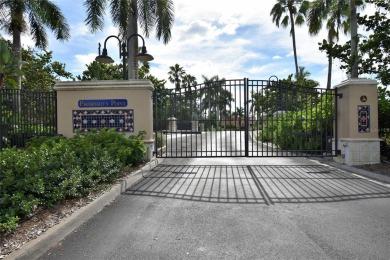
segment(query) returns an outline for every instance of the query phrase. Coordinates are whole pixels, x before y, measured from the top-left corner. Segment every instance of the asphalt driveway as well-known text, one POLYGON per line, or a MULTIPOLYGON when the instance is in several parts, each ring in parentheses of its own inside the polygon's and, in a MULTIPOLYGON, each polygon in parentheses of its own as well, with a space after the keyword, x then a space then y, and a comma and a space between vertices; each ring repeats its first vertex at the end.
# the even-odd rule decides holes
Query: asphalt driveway
POLYGON ((363 178, 347 172, 303 158, 267 158, 263 159, 233 158, 217 159, 167 159, 152 170, 144 172, 144 177, 119 196, 117 200, 43 255, 40 259, 306 259, 389 259, 390 251, 390 186, 363 178))

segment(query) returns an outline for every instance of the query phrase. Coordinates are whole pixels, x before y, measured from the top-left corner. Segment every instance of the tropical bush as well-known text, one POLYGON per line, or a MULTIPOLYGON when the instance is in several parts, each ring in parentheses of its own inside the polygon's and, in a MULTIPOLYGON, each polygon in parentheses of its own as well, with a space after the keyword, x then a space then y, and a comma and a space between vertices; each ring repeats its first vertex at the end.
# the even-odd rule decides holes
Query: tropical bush
POLYGON ((9 232, 16 228, 18 222, 31 216, 38 206, 49 207, 63 200, 85 196, 91 192, 103 189, 115 181, 125 167, 138 164, 143 161, 145 150, 143 140, 143 133, 127 138, 123 134, 110 130, 102 130, 97 133, 78 134, 72 138, 57 137, 47 138, 40 137, 32 140, 26 149, 22 150, 14 148, 4 149, 0 155, 0 233, 9 232))
POLYGON ((390 90, 389 90, 385 87, 378 87, 378 110, 379 116, 378 114, 379 122, 379 137, 383 140, 381 143, 381 155, 390 158, 390 90))
POLYGON ((322 101, 314 103, 312 102, 307 102, 303 108, 295 111, 285 111, 279 114, 275 113, 267 119, 266 123, 259 132, 258 136, 258 140, 264 142, 271 142, 279 148, 284 150, 314 152, 325 150, 327 138, 327 136, 332 136, 333 132, 334 95, 325 95, 321 97, 322 101))
POLYGON ((163 132, 159 131, 157 133, 157 148, 161 148, 165 146, 166 144, 166 138, 163 132))

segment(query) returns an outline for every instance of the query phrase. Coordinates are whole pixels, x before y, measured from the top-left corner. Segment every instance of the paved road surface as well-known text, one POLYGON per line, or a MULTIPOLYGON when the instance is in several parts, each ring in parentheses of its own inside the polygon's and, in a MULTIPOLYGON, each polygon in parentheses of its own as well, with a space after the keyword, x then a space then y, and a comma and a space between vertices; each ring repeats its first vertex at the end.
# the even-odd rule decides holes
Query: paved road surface
POLYGON ((68 237, 43 255, 40 259, 228 259, 390 259, 390 186, 364 179, 349 173, 302 158, 271 158, 265 159, 231 158, 213 159, 168 159, 148 173, 145 178, 131 187, 114 202, 68 237))

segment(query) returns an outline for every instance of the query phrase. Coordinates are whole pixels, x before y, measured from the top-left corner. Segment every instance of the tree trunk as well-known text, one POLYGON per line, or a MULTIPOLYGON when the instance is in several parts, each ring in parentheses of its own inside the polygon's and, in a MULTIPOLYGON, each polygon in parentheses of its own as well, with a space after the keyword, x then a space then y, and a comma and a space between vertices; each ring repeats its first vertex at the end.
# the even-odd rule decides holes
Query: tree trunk
POLYGON ((331 89, 331 85, 332 73, 332 59, 333 59, 331 55, 329 53, 328 60, 328 68, 327 83, 327 89, 331 89))
MULTIPOLYGON (((333 57, 331 53, 332 52, 329 52, 328 57, 328 68, 327 85, 327 89, 331 89, 331 85, 332 71, 332 65, 333 57)), ((334 31, 332 30, 329 31, 328 40, 331 47, 332 49, 333 47, 334 31)))
POLYGON ((6 84, 4 82, 5 78, 5 74, 4 73, 0 73, 0 89, 4 89, 5 88, 4 84, 6 84))
MULTIPOLYGON (((15 57, 15 60, 18 65, 18 68, 21 69, 21 62, 22 58, 21 47, 21 30, 20 30, 17 28, 13 28, 13 42, 12 49, 14 53, 15 57)), ((15 79, 17 83, 18 89, 21 89, 21 77, 17 75, 16 74, 15 79)), ((15 19, 20 19, 21 21, 23 14, 18 14, 19 17, 15 19)))
MULTIPOLYGON (((21 43, 21 30, 18 28, 13 28, 13 43, 12 48, 14 52, 15 58, 15 60, 19 69, 21 69, 22 52, 21 43)), ((13 111, 15 114, 20 112, 21 110, 21 101, 20 92, 19 93, 19 94, 14 102, 13 111)), ((17 75, 16 74, 15 79, 17 83, 17 88, 21 91, 21 76, 17 75)), ((23 13, 19 13, 17 18, 18 19, 22 20, 23 13)))
POLYGON ((297 80, 299 77, 299 73, 297 57, 296 45, 295 34, 295 29, 294 20, 292 12, 292 8, 291 10, 289 6, 290 17, 291 27, 291 33, 293 44, 294 57, 295 65, 296 74, 297 80))
MULTIPOLYGON (((138 36, 133 36, 130 40, 127 47, 128 47, 128 79, 137 79, 138 77, 138 62, 135 58, 135 56, 138 52, 138 36)), ((127 27, 127 37, 132 36, 130 35, 138 34, 138 12, 137 1, 132 1, 132 13, 129 20, 127 27)))
POLYGON ((357 20, 356 5, 355 0, 351 0, 350 2, 351 14, 351 78, 358 78, 358 54, 357 50, 358 38, 357 30, 358 25, 357 24, 357 20))

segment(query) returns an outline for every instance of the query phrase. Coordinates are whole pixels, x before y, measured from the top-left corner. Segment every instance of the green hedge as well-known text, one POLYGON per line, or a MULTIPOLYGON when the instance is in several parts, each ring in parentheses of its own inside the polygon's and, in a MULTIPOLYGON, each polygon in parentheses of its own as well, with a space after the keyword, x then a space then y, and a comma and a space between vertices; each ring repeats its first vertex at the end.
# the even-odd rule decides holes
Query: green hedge
POLYGON ((23 150, 12 148, 3 150, 0 154, 0 233, 9 232, 15 229, 18 222, 31 216, 38 206, 49 207, 61 201, 84 196, 93 191, 100 190, 115 181, 122 171, 124 167, 138 164, 143 161, 145 150, 143 140, 143 133, 127 138, 123 134, 110 130, 103 130, 97 133, 78 134, 71 138, 57 137, 49 138, 37 138, 32 140, 27 148, 23 150))
POLYGON ((262 129, 258 133, 258 140, 264 142, 271 142, 279 148, 284 150, 295 151, 312 151, 314 152, 324 150, 326 146, 327 136, 333 134, 333 112, 334 103, 332 95, 324 95, 321 101, 316 104, 308 103, 303 109, 295 111, 286 111, 282 114, 270 116, 267 121, 267 125, 262 127, 262 129))

